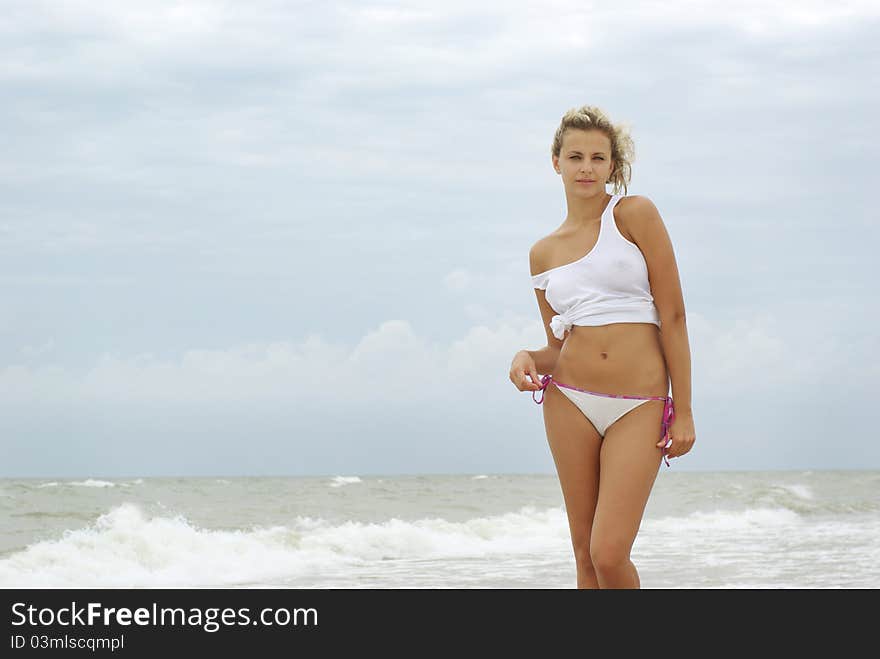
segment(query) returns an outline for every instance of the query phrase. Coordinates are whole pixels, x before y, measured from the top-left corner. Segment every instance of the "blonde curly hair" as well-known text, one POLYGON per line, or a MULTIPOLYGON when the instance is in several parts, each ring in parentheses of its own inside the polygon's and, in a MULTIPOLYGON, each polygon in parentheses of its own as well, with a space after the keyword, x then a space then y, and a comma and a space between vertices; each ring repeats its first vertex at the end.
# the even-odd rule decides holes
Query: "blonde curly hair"
POLYGON ((551 154, 558 158, 561 152, 563 138, 565 131, 569 129, 600 130, 609 138, 611 145, 611 160, 615 165, 608 182, 613 185, 613 194, 618 194, 623 188, 623 195, 627 193, 627 185, 631 178, 631 164, 635 157, 634 144, 627 126, 623 124, 615 125, 601 109, 595 106, 584 105, 579 108, 569 109, 563 116, 559 126, 556 131, 551 148, 551 154))

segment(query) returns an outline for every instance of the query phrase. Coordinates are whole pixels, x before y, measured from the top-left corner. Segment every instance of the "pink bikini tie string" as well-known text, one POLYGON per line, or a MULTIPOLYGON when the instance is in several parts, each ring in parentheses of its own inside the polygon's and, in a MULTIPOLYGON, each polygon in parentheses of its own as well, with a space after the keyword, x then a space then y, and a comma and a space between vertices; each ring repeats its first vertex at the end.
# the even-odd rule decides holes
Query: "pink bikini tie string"
POLYGON ((541 386, 538 391, 542 391, 542 399, 539 401, 535 399, 535 395, 537 391, 532 392, 533 401, 538 404, 542 403, 544 399, 545 393, 546 388, 552 378, 552 374, 545 374, 541 379, 541 386))
MULTIPOLYGON (((661 426, 663 433, 660 439, 666 439, 668 440, 663 449, 663 458, 668 468, 670 465, 667 455, 667 450, 672 441, 668 437, 669 428, 675 417, 673 400, 672 397, 650 397, 649 400, 665 400, 661 426)), ((541 377, 541 385, 540 389, 532 392, 533 401, 538 404, 542 404, 546 393, 546 389, 552 378, 552 374, 547 374, 541 377), (542 391, 542 396, 541 401, 535 398, 537 391, 542 391)), ((608 397, 631 399, 645 399, 638 397, 621 395, 601 394, 593 392, 585 392, 608 397)), ((557 386, 567 386, 557 382, 557 386)), ((584 391, 573 387, 567 387, 580 391, 584 391)))

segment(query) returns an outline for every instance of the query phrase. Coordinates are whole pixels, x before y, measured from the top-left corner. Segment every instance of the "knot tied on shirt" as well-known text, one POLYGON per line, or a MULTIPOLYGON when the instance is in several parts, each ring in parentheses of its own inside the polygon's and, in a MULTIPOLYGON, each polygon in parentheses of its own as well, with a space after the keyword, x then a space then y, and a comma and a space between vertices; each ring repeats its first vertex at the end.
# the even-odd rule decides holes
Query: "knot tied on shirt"
POLYGON ((622 195, 612 195, 602 215, 598 238, 592 250, 576 260, 554 267, 532 276, 533 288, 545 291, 544 298, 555 314, 549 324, 552 333, 560 342, 573 326, 600 326, 617 323, 653 323, 660 328, 661 324, 651 291, 647 263, 638 245, 625 238, 618 227, 613 212, 622 195))
POLYGON ((550 323, 550 327, 553 334, 558 340, 564 340, 565 332, 570 331, 574 323, 566 311, 561 314, 559 314, 552 317, 550 323))

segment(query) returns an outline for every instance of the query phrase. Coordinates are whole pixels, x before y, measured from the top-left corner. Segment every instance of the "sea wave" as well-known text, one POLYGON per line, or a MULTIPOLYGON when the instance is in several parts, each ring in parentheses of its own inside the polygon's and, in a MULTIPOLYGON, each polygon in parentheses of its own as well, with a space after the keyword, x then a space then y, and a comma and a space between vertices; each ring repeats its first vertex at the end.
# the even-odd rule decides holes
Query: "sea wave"
POLYGON ((330 483, 330 487, 340 487, 345 485, 357 483, 361 483, 362 481, 360 477, 354 476, 346 477, 348 476, 335 476, 330 483))
POLYGON ((114 487, 118 484, 110 481, 95 479, 88 479, 84 481, 76 481, 58 482, 56 481, 43 483, 37 486, 39 488, 43 488, 65 486, 96 487, 97 488, 114 487))
POLYGON ((201 529, 182 516, 147 516, 140 507, 127 502, 113 508, 86 528, 65 531, 60 539, 38 542, 0 562, 0 587, 107 587, 216 586, 271 582, 364 563, 412 559, 435 559, 566 550, 569 542, 565 512, 560 509, 537 510, 527 507, 518 512, 457 522, 437 518, 409 521, 393 518, 381 523, 346 522, 334 525, 320 518, 298 517, 287 526, 233 530, 201 529))
MULTIPOLYGON (((318 517, 294 517, 285 525, 232 529, 203 528, 171 510, 149 515, 140 506, 126 502, 111 509, 84 528, 64 531, 60 538, 36 542, 0 561, 0 587, 40 588, 115 587, 224 587, 321 581, 335 574, 336 583, 347 583, 346 575, 364 571, 380 579, 382 574, 420 574, 428 562, 477 565, 476 571, 487 571, 492 564, 556 561, 568 565, 572 560, 567 516, 563 507, 540 508, 528 506, 512 512, 457 521, 435 518, 412 520, 391 518, 375 524, 357 521, 334 522, 318 517)), ((744 510, 696 511, 686 515, 644 519, 634 550, 634 561, 660 571, 671 562, 697 566, 719 579, 740 565, 760 564, 767 574, 748 577, 769 578, 773 569, 782 572, 801 560, 804 570, 821 563, 828 570, 855 554, 865 561, 877 561, 880 542, 880 522, 867 515, 817 520, 784 507, 763 506, 744 510)))

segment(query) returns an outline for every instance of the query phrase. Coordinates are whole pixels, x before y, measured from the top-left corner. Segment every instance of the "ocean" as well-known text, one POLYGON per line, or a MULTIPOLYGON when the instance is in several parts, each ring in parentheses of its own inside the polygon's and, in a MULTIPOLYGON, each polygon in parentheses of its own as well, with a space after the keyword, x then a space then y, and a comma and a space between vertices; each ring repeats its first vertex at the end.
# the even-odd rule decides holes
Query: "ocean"
MULTIPOLYGON (((498 588, 575 588, 575 568, 562 496, 555 474, 474 475, 162 478, 0 479, 0 587, 49 588, 498 588)), ((663 468, 658 476, 632 554, 644 588, 880 588, 880 471, 680 472, 663 468)))

